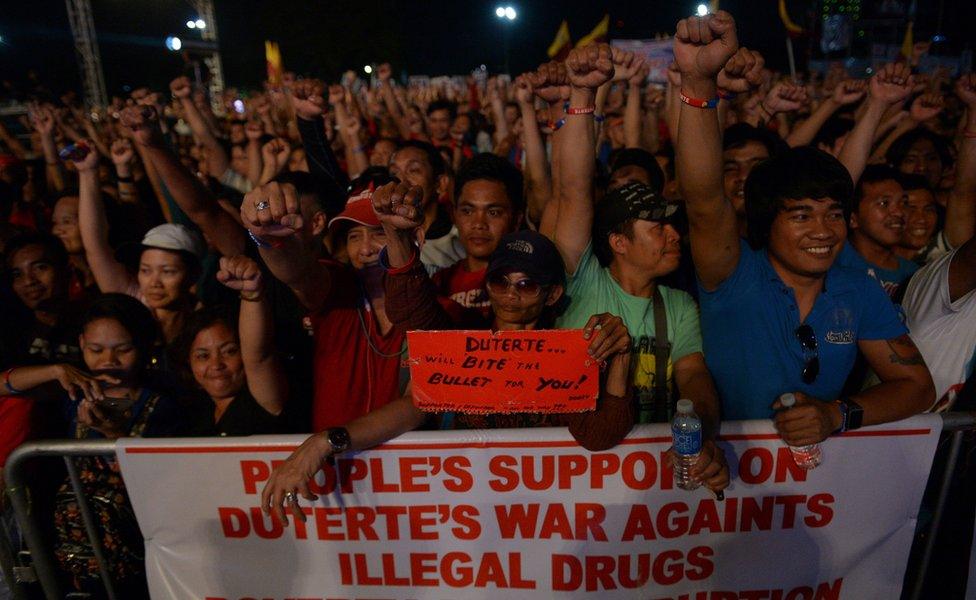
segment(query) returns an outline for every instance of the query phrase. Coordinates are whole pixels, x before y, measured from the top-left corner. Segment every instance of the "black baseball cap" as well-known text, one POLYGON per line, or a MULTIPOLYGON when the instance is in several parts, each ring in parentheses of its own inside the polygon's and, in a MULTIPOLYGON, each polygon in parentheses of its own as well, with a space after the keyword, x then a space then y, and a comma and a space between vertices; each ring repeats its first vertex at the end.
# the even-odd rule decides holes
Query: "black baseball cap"
POLYGON ((502 237, 496 250, 491 254, 486 274, 487 278, 497 273, 522 272, 535 281, 543 285, 565 284, 565 265, 554 243, 545 236, 535 231, 525 230, 507 234, 502 237))
POLYGON ((662 195, 649 186, 638 182, 632 182, 608 192, 602 200, 596 204, 593 227, 594 235, 603 236, 608 235, 621 224, 633 219, 653 221, 667 221, 677 211, 677 204, 668 202, 662 195))

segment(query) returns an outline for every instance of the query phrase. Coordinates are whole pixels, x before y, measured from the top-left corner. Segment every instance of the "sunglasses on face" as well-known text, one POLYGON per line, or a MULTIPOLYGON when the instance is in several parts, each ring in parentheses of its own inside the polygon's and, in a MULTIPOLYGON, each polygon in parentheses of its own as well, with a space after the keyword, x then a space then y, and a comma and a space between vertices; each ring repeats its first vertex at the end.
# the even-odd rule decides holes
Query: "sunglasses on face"
POLYGON ((514 288, 516 294, 521 297, 530 298, 538 297, 542 291, 543 287, 540 283, 528 278, 524 278, 513 282, 503 275, 498 274, 490 276, 487 280, 487 286, 489 291, 497 295, 501 295, 507 293, 510 288, 514 288))
POLYGON ((807 384, 812 384, 818 376, 820 367, 816 335, 811 325, 803 324, 795 330, 795 334, 800 343, 803 350, 804 358, 804 364, 801 376, 803 382, 807 384))

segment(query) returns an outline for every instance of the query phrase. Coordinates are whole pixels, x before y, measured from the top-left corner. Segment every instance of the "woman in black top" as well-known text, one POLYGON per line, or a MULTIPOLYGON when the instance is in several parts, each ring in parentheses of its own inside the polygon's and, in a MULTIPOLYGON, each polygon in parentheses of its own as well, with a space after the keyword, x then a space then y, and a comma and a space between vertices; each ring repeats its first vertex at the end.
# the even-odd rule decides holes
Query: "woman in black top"
POLYGON ((218 310, 206 309, 191 315, 176 345, 179 363, 187 368, 202 397, 191 403, 187 416, 187 434, 199 436, 237 436, 276 433, 282 430, 278 417, 283 409, 287 393, 286 379, 273 349, 273 330, 270 304, 265 297, 261 270, 255 261, 245 256, 221 258, 217 279, 228 287, 240 291, 241 305, 237 324, 227 314, 218 310))

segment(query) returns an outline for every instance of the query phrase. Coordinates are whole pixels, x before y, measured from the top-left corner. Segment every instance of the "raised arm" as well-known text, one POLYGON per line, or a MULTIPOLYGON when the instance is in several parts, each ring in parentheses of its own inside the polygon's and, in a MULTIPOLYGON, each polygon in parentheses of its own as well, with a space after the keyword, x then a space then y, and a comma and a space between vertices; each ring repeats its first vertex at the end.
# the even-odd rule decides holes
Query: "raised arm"
POLYGON ((592 121, 597 89, 613 77, 614 69, 610 47, 605 44, 595 44, 571 51, 566 63, 566 75, 570 88, 569 108, 565 119, 563 145, 561 149, 559 175, 560 179, 556 217, 553 231, 542 231, 553 240, 562 255, 567 272, 575 272, 581 257, 590 240, 594 212, 593 181, 595 166, 595 133, 592 121), (573 111, 584 111, 577 114, 573 111))
MULTIPOLYGON (((806 87, 785 81, 781 81, 772 87, 760 103, 754 115, 746 120, 752 125, 758 127, 766 127, 771 120, 783 117, 786 113, 799 110, 807 101, 808 97, 806 87)), ((786 121, 777 121, 781 124, 786 121)))
POLYGON ((307 79, 296 82, 293 87, 293 102, 297 116, 297 124, 304 147, 310 173, 316 180, 323 193, 324 208, 329 215, 339 214, 344 206, 346 196, 345 191, 348 184, 348 178, 339 165, 326 134, 323 114, 325 110, 324 85, 321 81, 307 79))
POLYGON ((134 279, 116 258, 108 240, 109 225, 101 198, 101 193, 98 178, 98 169, 99 157, 93 147, 85 158, 74 163, 79 174, 79 206, 78 213, 79 229, 87 260, 99 289, 104 293, 128 291, 134 283, 134 279))
POLYGON ((56 121, 53 109, 50 105, 44 105, 32 104, 29 110, 30 122, 39 135, 41 140, 42 150, 46 165, 45 169, 46 181, 49 187, 57 191, 61 191, 65 188, 64 177, 60 163, 54 137, 54 130, 56 126, 56 121))
POLYGON ((265 288, 260 267, 252 258, 242 256, 222 257, 220 261, 220 269, 216 275, 217 280, 229 288, 240 292, 239 335, 241 355, 246 375, 248 388, 257 403, 269 413, 277 415, 282 411, 286 402, 288 390, 287 380, 274 349, 273 320, 270 301, 265 297, 265 288))
POLYGON ((534 101, 534 92, 530 78, 526 75, 521 75, 514 81, 514 94, 521 113, 525 155, 523 167, 527 191, 527 219, 535 225, 539 225, 544 210, 551 197, 552 186, 544 141, 538 125, 534 101))
POLYGON ((133 175, 132 166, 135 156, 135 150, 130 139, 124 138, 119 138, 112 143, 110 154, 111 159, 116 170, 118 184, 119 200, 126 203, 137 204, 140 199, 133 175))
POLYGON ((409 125, 406 120, 402 109, 396 97, 393 87, 391 66, 387 63, 381 63, 377 69, 377 75, 380 82, 379 94, 390 116, 396 125, 400 135, 404 139, 409 139, 410 135, 409 125))
POLYGON ((204 115, 195 104, 190 80, 185 76, 174 79, 170 84, 170 89, 173 95, 180 103, 194 136, 201 144, 207 148, 207 159, 209 175, 218 179, 231 167, 228 155, 211 130, 204 115))
POLYGON ((615 48, 613 52, 614 66, 614 81, 621 84, 625 81, 628 85, 626 95, 623 124, 625 144, 625 148, 637 148, 641 146, 641 92, 649 71, 644 57, 628 52, 622 52, 615 48))
POLYGON ((551 238, 554 231, 558 212, 561 160, 566 132, 559 124, 566 122, 563 118, 563 104, 569 101, 570 90, 566 73, 565 63, 552 61, 541 65, 537 71, 526 74, 536 96, 548 104, 549 121, 553 131, 550 137, 551 145, 551 159, 550 193, 539 218, 539 230, 551 238))
POLYGON ((846 167, 854 182, 858 181, 866 166, 870 156, 875 133, 886 112, 891 106, 905 100, 912 91, 913 81, 910 68, 903 63, 891 63, 881 68, 870 80, 868 96, 863 112, 848 137, 838 157, 839 161, 846 167))
POLYGON ((955 87, 956 93, 966 106, 965 124, 963 128, 963 134, 960 139, 959 152, 956 164, 956 177, 954 185, 947 200, 945 233, 947 241, 954 247, 960 246, 973 238, 976 228, 976 74, 971 73, 960 78, 955 87))
POLYGON ((0 141, 3 141, 9 152, 22 160, 28 159, 28 154, 27 150, 24 146, 15 136, 11 135, 1 121, 0 124, 0 141))
MULTIPOLYGON (((688 212, 692 254, 700 282, 707 289, 714 289, 734 271, 739 259, 740 246, 736 216, 733 208, 723 193, 721 135, 716 111, 696 107, 679 100, 678 131, 672 133, 676 143, 676 174, 688 212)), ((681 92, 685 97, 696 99, 714 99, 717 93, 716 76, 738 49, 734 19, 725 10, 703 17, 691 17, 678 23, 674 43, 675 59, 680 72, 681 92)))
POLYGON ((292 289, 301 303, 310 311, 316 311, 323 307, 331 294, 332 282, 328 269, 318 261, 313 249, 318 242, 315 238, 325 227, 325 215, 320 212, 312 214, 303 210, 295 187, 291 184, 282 184, 271 182, 255 189, 245 195, 241 205, 241 218, 244 225, 257 239, 262 259, 274 276, 292 289))
POLYGON ((158 128, 158 116, 154 108, 149 106, 137 106, 124 108, 120 122, 131 130, 135 142, 143 151, 144 155, 155 169, 177 204, 211 241, 221 254, 231 256, 243 253, 245 244, 245 233, 240 226, 219 204, 202 182, 189 171, 166 145, 158 128))
POLYGON ((826 122, 833 115, 842 107, 859 101, 864 97, 866 90, 866 81, 849 79, 842 82, 837 85, 830 96, 823 100, 810 116, 794 129, 786 139, 789 146, 794 147, 809 145, 826 122))
POLYGON ((249 121, 245 127, 245 134, 247 139, 246 152, 248 163, 248 170, 247 177, 252 185, 260 185, 263 169, 261 137, 264 133, 263 125, 258 121, 249 121))

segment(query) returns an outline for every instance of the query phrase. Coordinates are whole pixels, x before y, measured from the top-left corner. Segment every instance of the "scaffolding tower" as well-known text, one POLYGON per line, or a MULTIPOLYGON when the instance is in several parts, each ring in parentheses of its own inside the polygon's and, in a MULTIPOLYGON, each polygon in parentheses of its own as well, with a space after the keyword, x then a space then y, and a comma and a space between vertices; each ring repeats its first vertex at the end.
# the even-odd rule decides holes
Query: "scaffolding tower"
POLYGON ((72 33, 82 81, 84 101, 90 107, 108 105, 107 96, 91 9, 90 0, 66 0, 67 12, 72 33))
POLYGON ((209 94, 212 108, 216 114, 223 114, 222 98, 224 90, 224 81, 220 56, 217 28, 214 9, 212 0, 188 0, 191 5, 197 12, 198 17, 205 22, 205 28, 200 32, 203 40, 213 42, 215 48, 213 52, 206 55, 203 59, 205 65, 210 74, 209 85, 209 94))

